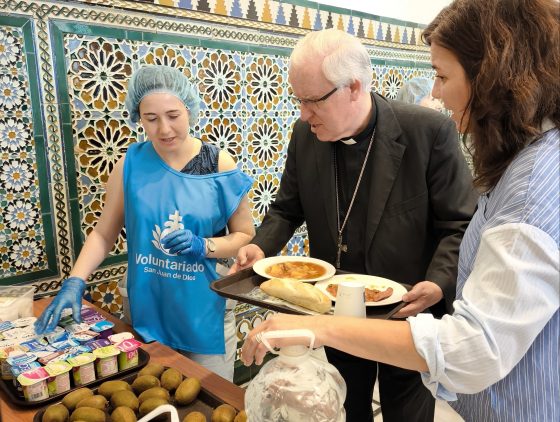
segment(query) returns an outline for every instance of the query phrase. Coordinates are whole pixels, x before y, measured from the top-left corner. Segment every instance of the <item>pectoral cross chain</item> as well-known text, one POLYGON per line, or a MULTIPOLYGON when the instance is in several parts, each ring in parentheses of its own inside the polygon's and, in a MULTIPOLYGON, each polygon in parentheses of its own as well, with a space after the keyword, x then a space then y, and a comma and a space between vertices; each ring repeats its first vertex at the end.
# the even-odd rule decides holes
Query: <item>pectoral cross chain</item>
POLYGON ((342 243, 342 235, 340 232, 338 237, 337 244, 337 249, 336 268, 340 268, 341 254, 343 252, 347 252, 347 245, 342 243))
POLYGON ((374 127, 369 143, 368 147, 355 187, 344 218, 341 225, 340 216, 339 186, 337 162, 336 148, 332 148, 333 155, 335 178, 336 211, 338 236, 337 241, 337 247, 336 268, 339 269, 340 267, 341 253, 348 250, 347 245, 342 243, 342 234, 347 222, 355 200, 362 178, 374 140, 375 134, 375 129, 374 127))

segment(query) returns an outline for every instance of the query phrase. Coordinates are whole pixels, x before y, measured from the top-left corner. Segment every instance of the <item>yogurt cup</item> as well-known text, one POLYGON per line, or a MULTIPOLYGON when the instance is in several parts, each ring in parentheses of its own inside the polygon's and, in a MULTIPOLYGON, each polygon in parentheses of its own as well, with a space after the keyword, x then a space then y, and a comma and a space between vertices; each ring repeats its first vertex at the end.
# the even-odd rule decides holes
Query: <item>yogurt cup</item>
POLYGON ((27 352, 28 353, 18 354, 7 358, 6 361, 10 366, 14 366, 27 364, 37 360, 37 356, 35 354, 27 352))
POLYGON ((30 370, 41 367, 41 363, 34 361, 29 363, 20 365, 12 366, 11 369, 13 376, 13 384, 17 392, 20 397, 24 397, 23 390, 22 386, 17 379, 18 376, 23 373, 30 370))
POLYGON ((40 357, 39 356, 38 360, 41 364, 46 365, 53 361, 64 354, 64 352, 60 351, 56 351, 40 357))
POLYGON ((0 321, 0 333, 13 329, 15 327, 11 321, 0 321))
POLYGON ((92 325, 96 323, 101 321, 105 321, 105 318, 103 316, 93 309, 89 307, 83 306, 81 312, 82 321, 87 324, 92 325))
POLYGON ((34 332, 35 331, 31 332, 23 327, 16 327, 6 331, 2 332, 4 339, 8 340, 15 339, 20 339, 36 337, 35 336, 34 332))
POLYGON ((73 323, 65 326, 64 328, 68 333, 72 335, 84 332, 89 330, 91 326, 85 323, 73 323))
POLYGON ((99 333, 98 333, 91 331, 84 331, 86 332, 77 333, 72 335, 72 338, 82 344, 89 342, 93 340, 99 336, 99 333))
POLYGON ((96 359, 93 353, 83 353, 83 354, 70 358, 67 360, 70 365, 72 365, 72 374, 75 386, 80 386, 96 380, 94 365, 95 359, 96 359))
POLYGON ((45 368, 50 377, 47 380, 47 385, 49 396, 53 396, 70 390, 70 373, 72 366, 67 362, 62 361, 58 362, 50 362, 45 368))
POLYGON ((120 350, 113 345, 109 345, 109 346, 98 348, 93 351, 94 356, 97 358, 95 365, 97 376, 100 378, 109 376, 117 373, 119 369, 117 360, 117 356, 120 354, 120 350))
POLYGON ((12 321, 12 324, 16 327, 24 327, 33 325, 36 322, 37 318, 35 317, 23 317, 25 318, 20 318, 12 321))
POLYGON ((111 345, 111 343, 109 340, 105 339, 100 339, 96 340, 90 341, 84 344, 94 350, 98 348, 105 347, 111 345))
POLYGON ((39 339, 35 338, 30 340, 20 343, 21 346, 26 348, 29 352, 35 352, 39 351, 50 350, 47 341, 43 339, 39 339))
POLYGON ((26 350, 22 347, 18 345, 13 345, 0 349, 0 364, 1 378, 4 380, 13 380, 13 375, 11 371, 11 365, 7 361, 8 357, 13 357, 24 354, 26 350))
POLYGON ((49 396, 47 384, 47 380, 49 376, 45 368, 39 367, 23 373, 17 377, 17 381, 21 384, 25 400, 29 402, 33 402, 48 399, 49 396))
POLYGON ((138 350, 142 343, 132 338, 124 340, 115 346, 119 349, 120 353, 118 356, 118 362, 119 370, 124 370, 138 365, 138 350))
POLYGON ((108 339, 109 341, 114 344, 118 344, 125 340, 132 339, 134 339, 134 335, 132 333, 128 332, 122 332, 109 336, 108 339))
POLYGON ((89 330, 99 333, 99 338, 103 338, 107 339, 108 337, 112 335, 113 331, 114 323, 111 322, 106 320, 103 320, 91 325, 89 330))
POLYGON ((58 326, 56 326, 54 330, 44 336, 44 337, 50 345, 51 344, 66 340, 69 338, 69 334, 62 327, 58 326))

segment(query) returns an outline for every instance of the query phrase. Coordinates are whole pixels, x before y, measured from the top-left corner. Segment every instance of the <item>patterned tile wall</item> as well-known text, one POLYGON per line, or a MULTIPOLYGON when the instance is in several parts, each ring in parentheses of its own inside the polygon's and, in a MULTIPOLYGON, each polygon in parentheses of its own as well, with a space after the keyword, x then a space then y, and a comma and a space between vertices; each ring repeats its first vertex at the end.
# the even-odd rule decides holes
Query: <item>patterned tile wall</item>
POLYGON ((182 9, 213 13, 221 15, 289 26, 303 29, 320 30, 334 27, 360 37, 391 43, 410 45, 421 45, 419 34, 421 30, 421 25, 368 14, 343 8, 324 5, 317 2, 302 0, 160 0, 153 0, 154 4, 182 9))
MULTIPOLYGON (((254 186, 249 195, 255 224, 261 221, 277 190, 292 126, 299 111, 290 99, 287 78, 287 56, 300 33, 270 38, 270 33, 261 29, 255 32, 251 27, 225 31, 212 14, 206 13, 207 22, 196 26, 184 18, 172 23, 167 32, 153 32, 164 20, 147 19, 148 7, 172 13, 171 9, 146 3, 114 2, 123 12, 103 13, 89 6, 62 7, 52 2, 8 2, 3 4, 19 16, 0 15, 0 84, 4 94, 0 99, 0 138, 2 158, 0 185, 2 211, 0 215, 0 284, 36 281, 37 293, 50 292, 58 287, 58 281, 68 273, 85 237, 92 229, 101 212, 107 179, 114 164, 124 153, 129 143, 145 139, 140 127, 128 123, 123 105, 128 79, 135 68, 144 63, 162 63, 180 68, 188 76, 197 80, 206 105, 194 132, 229 151, 238 161, 240 168, 254 178, 254 186), (130 15, 123 9, 146 6, 145 13, 130 15)), ((366 43, 372 54, 374 89, 390 97, 395 95, 403 81, 413 76, 430 74, 425 51, 382 48, 366 43)), ((93 281, 117 278, 125 270, 126 236, 123 231, 102 269, 94 274, 93 281)), ((286 246, 283 253, 304 254, 308 249, 304 226, 286 246)), ((252 2, 232 2, 228 7, 233 18, 247 16, 237 10, 252 10, 255 6, 271 7, 275 2, 252 2)), ((175 7, 219 13, 222 2, 210 2, 211 10, 199 2, 174 2, 175 7)), ((276 18, 268 20, 267 13, 258 14, 260 21, 275 22, 288 4, 293 8, 300 5, 285 2, 272 8, 276 18)), ((100 0, 83 3, 105 3, 100 0)))
POLYGON ((36 71, 32 69, 35 62, 32 51, 25 42, 24 38, 30 36, 29 28, 24 27, 25 19, 9 19, 0 17, 0 152, 2 159, 0 165, 0 280, 9 278, 15 282, 29 280, 30 273, 39 276, 51 275, 55 273, 53 266, 54 248, 50 218, 50 206, 45 196, 47 190, 45 161, 43 151, 42 123, 40 117, 36 81, 36 71))
MULTIPOLYGON (((237 159, 239 167, 255 180, 249 195, 255 225, 260 223, 277 191, 292 127, 299 114, 298 108, 290 99, 290 89, 287 79, 288 56, 297 39, 309 29, 328 27, 328 22, 361 36, 372 58, 374 90, 393 98, 404 81, 414 76, 432 75, 426 48, 416 45, 418 27, 373 16, 355 15, 301 0, 284 1, 262 0, 184 0, 135 2, 122 0, 85 0, 80 2, 0 0, 0 278, 0 285, 34 284, 37 295, 53 294, 70 271, 85 238, 99 217, 103 204, 107 179, 115 163, 125 153, 129 143, 145 140, 141 128, 129 122, 123 104, 130 74, 142 64, 167 64, 178 68, 197 83, 205 104, 193 133, 226 150, 237 159)), ((122 299, 118 292, 117 281, 126 270, 126 234, 123 230, 109 256, 91 278, 88 296, 92 302, 117 315, 122 311, 122 299)), ((239 338, 267 315, 266 311, 255 313, 254 308, 242 305, 237 308, 239 338)), ((283 254, 306 254, 309 248, 304 225, 296 233, 283 250, 283 254)))

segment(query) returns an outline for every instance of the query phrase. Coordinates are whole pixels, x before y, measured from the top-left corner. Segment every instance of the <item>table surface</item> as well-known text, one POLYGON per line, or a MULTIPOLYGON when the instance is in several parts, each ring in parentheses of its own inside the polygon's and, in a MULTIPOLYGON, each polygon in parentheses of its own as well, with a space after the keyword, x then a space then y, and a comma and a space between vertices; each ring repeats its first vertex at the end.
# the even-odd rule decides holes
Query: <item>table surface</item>
MULTIPOLYGON (((223 403, 227 403, 239 410, 244 409, 244 390, 168 347, 156 342, 143 344, 142 348, 150 354, 150 361, 157 362, 163 365, 176 368, 186 376, 198 378, 201 382, 201 386, 223 403)), ((35 414, 40 407, 35 408, 19 407, 9 402, 6 394, 0 389, 0 421, 5 422, 31 422, 35 414)), ((115 332, 133 331, 130 326, 117 319, 105 311, 95 307, 96 311, 104 315, 106 319, 115 323, 115 332)), ((34 302, 34 312, 38 317, 53 298, 46 298, 34 302)), ((94 307, 90 302, 84 302, 86 305, 94 307)))

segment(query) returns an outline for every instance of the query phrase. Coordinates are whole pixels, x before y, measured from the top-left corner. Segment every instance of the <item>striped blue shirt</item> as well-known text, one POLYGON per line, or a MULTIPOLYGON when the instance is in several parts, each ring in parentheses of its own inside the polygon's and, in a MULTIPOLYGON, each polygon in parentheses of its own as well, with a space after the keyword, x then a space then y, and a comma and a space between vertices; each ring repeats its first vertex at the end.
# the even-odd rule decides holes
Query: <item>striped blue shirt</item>
POLYGON ((560 278, 559 261, 560 213, 560 131, 554 128, 522 151, 509 166, 494 189, 479 199, 478 208, 464 236, 460 252, 455 313, 438 320, 425 313, 408 319, 417 350, 426 360, 430 372, 422 374, 423 381, 437 398, 451 401, 450 405, 468 422, 555 422, 560 420, 559 314, 560 278))

